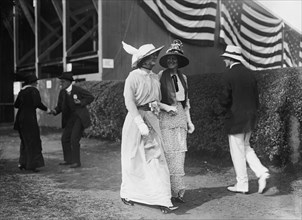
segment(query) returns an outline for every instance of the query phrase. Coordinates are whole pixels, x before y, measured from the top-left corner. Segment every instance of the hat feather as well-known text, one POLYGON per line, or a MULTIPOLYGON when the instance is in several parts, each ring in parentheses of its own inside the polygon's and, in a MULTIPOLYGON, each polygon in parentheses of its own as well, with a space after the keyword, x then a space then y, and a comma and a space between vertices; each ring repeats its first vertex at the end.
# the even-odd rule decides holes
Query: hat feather
POLYGON ((130 45, 125 43, 125 42, 122 41, 122 44, 125 51, 129 54, 133 55, 137 53, 138 51, 139 50, 134 47, 130 45))

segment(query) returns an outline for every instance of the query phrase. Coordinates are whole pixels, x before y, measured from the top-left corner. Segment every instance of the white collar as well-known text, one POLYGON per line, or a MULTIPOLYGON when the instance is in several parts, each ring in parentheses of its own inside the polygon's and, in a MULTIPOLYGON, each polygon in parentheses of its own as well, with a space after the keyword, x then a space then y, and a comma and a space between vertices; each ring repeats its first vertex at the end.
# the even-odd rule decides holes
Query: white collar
POLYGON ((31 85, 26 85, 20 89, 23 90, 29 87, 35 87, 31 85))
POLYGON ((144 68, 140 68, 141 72, 145 75, 150 74, 152 74, 152 70, 151 70, 144 68))
POLYGON ((66 89, 67 92, 71 92, 72 88, 72 84, 69 84, 71 85, 67 88, 66 89))

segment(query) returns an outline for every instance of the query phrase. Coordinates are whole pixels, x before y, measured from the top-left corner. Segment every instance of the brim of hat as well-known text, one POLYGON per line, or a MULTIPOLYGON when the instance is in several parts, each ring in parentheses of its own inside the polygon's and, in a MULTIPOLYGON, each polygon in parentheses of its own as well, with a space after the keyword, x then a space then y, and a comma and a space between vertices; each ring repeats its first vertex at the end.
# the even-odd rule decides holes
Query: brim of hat
POLYGON ((244 60, 242 56, 232 55, 234 54, 231 54, 225 53, 220 56, 222 57, 231 58, 235 60, 237 60, 241 62, 245 61, 244 60))
POLYGON ((137 65, 140 61, 148 56, 149 56, 154 53, 159 52, 165 47, 163 46, 161 46, 161 47, 153 49, 154 50, 151 50, 146 54, 139 59, 134 63, 133 62, 132 67, 137 67, 137 65))
POLYGON ((63 79, 71 81, 74 81, 74 79, 72 78, 73 79, 62 76, 59 76, 58 79, 63 79))
POLYGON ((38 81, 38 79, 34 80, 30 80, 26 81, 25 79, 24 83, 26 84, 30 84, 34 83, 38 81))
POLYGON ((187 66, 189 63, 189 59, 183 55, 179 54, 172 53, 169 53, 165 54, 165 55, 161 57, 159 62, 162 67, 167 68, 168 68, 167 62, 167 58, 172 55, 177 57, 178 63, 178 68, 181 68, 187 66))

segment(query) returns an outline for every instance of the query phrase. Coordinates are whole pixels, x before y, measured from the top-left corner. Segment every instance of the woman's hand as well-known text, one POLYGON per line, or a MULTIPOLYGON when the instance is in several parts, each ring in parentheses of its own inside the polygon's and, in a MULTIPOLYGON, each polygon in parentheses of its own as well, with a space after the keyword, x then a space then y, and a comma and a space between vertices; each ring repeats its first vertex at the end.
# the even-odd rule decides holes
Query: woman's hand
POLYGON ((161 109, 165 111, 171 115, 175 115, 177 114, 177 110, 176 106, 173 106, 158 102, 160 103, 158 103, 160 108, 161 109))
POLYGON ((170 116, 174 116, 177 115, 177 110, 176 106, 169 106, 169 104, 166 108, 166 110, 170 116))
POLYGON ((139 115, 134 118, 134 122, 135 122, 142 136, 143 135, 148 135, 149 133, 149 129, 147 125, 146 125, 144 121, 140 115, 139 115))
POLYGON ((188 133, 190 134, 194 132, 195 128, 194 124, 192 122, 188 122, 188 133))
POLYGON ((145 123, 142 123, 138 125, 138 128, 142 136, 143 135, 144 136, 149 134, 149 129, 145 123))

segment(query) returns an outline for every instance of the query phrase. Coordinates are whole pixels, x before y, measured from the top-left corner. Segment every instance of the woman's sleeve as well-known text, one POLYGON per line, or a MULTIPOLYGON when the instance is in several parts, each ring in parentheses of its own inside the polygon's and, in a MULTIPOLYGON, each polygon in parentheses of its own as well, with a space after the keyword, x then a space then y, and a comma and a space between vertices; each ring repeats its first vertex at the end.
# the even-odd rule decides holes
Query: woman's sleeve
MULTIPOLYGON (((188 96, 188 92, 187 92, 186 97, 186 103, 185 107, 186 109, 190 109, 191 108, 190 103, 189 97, 188 96)), ((185 81, 187 87, 187 91, 189 90, 189 88, 186 75, 183 74, 183 77, 185 81)))
POLYGON ((124 91, 124 97, 125 105, 128 111, 133 118, 134 118, 139 115, 139 112, 136 105, 135 98, 135 92, 136 88, 135 83, 135 78, 130 74, 126 80, 125 82, 124 91))
POLYGON ((42 103, 40 94, 38 90, 39 89, 34 89, 33 92, 33 102, 35 107, 40 109, 44 111, 48 110, 47 109, 47 107, 42 103))
POLYGON ((21 104, 21 99, 19 94, 21 93, 19 93, 17 97, 15 103, 14 101, 14 106, 15 108, 19 108, 21 104))

